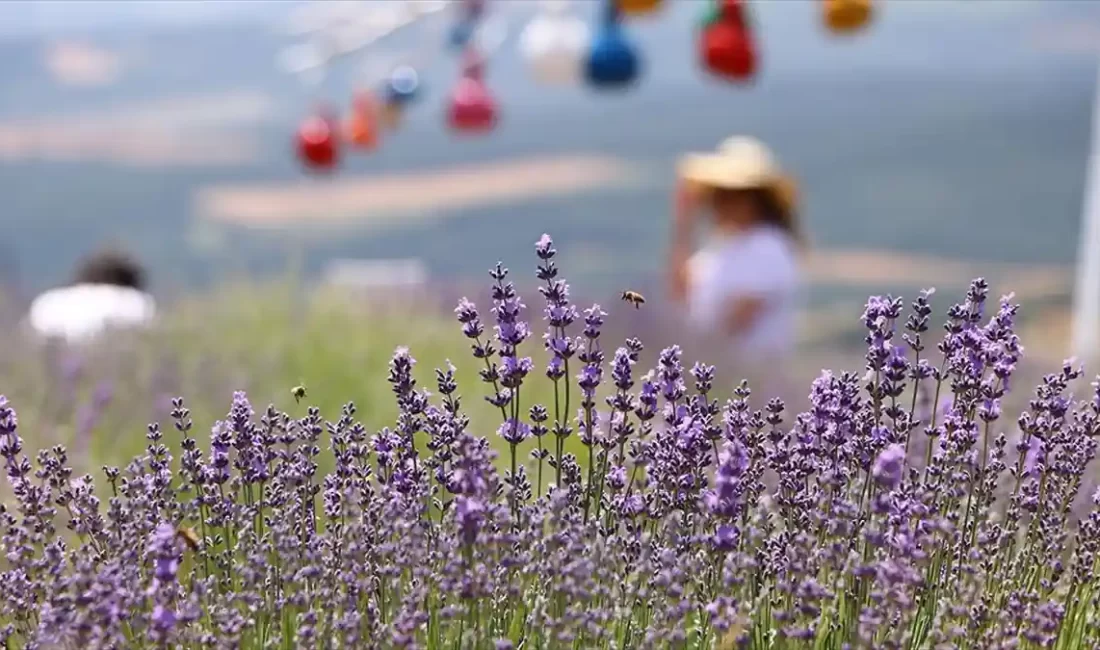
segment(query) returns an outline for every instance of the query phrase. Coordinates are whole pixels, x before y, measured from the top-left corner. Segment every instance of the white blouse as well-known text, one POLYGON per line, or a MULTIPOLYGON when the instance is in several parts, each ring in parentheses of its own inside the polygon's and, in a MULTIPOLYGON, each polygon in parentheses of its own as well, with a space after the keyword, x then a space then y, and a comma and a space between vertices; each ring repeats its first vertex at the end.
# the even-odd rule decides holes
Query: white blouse
POLYGON ((694 255, 689 262, 688 308, 690 321, 701 333, 720 336, 720 340, 728 340, 735 358, 743 360, 769 360, 787 356, 793 349, 796 337, 796 304, 799 282, 795 244, 785 232, 773 226, 759 226, 743 234, 717 239, 694 255), (762 311, 750 329, 733 337, 722 335, 722 324, 732 300, 751 297, 764 299, 762 311))
POLYGON ((47 291, 35 298, 30 307, 28 317, 29 326, 40 336, 61 338, 70 343, 84 342, 93 338, 109 328, 143 326, 149 324, 155 315, 155 304, 153 298, 145 293, 132 288, 103 284, 78 284, 47 291))

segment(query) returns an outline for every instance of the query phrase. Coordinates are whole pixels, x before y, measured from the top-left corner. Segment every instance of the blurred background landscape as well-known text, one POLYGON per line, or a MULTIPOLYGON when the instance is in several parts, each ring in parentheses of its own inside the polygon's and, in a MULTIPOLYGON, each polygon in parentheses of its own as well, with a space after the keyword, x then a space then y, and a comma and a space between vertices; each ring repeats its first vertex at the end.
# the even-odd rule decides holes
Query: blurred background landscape
MULTIPOLYGON (((707 80, 695 63, 691 33, 702 3, 679 0, 656 16, 630 25, 647 62, 644 83, 632 93, 606 96, 580 88, 562 90, 535 85, 508 43, 492 63, 489 78, 504 110, 501 127, 488 138, 460 139, 446 133, 441 97, 457 74, 455 58, 442 51, 423 66, 427 96, 408 114, 406 124, 371 155, 352 157, 336 179, 305 178, 292 155, 291 139, 298 120, 320 99, 343 106, 364 60, 421 51, 432 27, 414 27, 367 53, 337 65, 320 88, 312 88, 276 67, 278 52, 296 39, 281 29, 294 2, 136 3, 59 2, 5 3, 0 11, 0 186, 3 190, 4 264, 11 282, 31 291, 62 281, 91 241, 118 240, 156 264, 156 284, 189 288, 209 284, 227 272, 268 273, 284 267, 288 240, 306 240, 306 270, 317 271, 332 257, 420 257, 437 277, 478 276, 503 251, 524 251, 542 230, 551 231, 575 259, 571 274, 589 288, 646 281, 663 250, 674 159, 685 150, 708 149, 730 133, 749 132, 769 142, 803 182, 809 226, 818 251, 892 251, 964 261, 1066 265, 1074 260, 1098 54, 1076 46, 1100 34, 1100 6, 1088 2, 946 1, 883 3, 875 27, 851 39, 830 38, 820 27, 817 6, 808 2, 761 2, 757 10, 764 68, 754 87, 746 90, 707 80), (511 165, 581 159, 599 161, 606 170, 599 183, 574 182, 503 197, 486 196, 405 206, 369 197, 388 178, 437 177, 492 162, 511 165), (293 191, 310 197, 298 214, 272 213, 262 199, 293 191), (359 196, 327 216, 325 202, 332 185, 359 196)), ((470 176, 472 183, 491 183, 491 173, 470 176)))
MULTIPOLYGON (((0 2, 0 272, 10 295, 26 297, 66 280, 75 261, 94 247, 109 242, 132 248, 148 264, 157 296, 194 299, 230 281, 264 282, 294 266, 307 282, 321 278, 336 260, 410 259, 426 272, 423 281, 442 287, 481 281, 498 258, 526 279, 534 266, 531 245, 543 231, 555 235, 566 274, 583 295, 609 302, 626 286, 653 292, 658 313, 675 159, 685 151, 710 149, 727 136, 744 132, 765 140, 800 180, 814 252, 807 262, 806 373, 842 352, 850 368, 859 366, 859 310, 867 294, 938 286, 937 316, 979 273, 1024 302, 1029 353, 1056 361, 1065 353, 1066 314, 1078 242, 1100 47, 1100 3, 1020 0, 918 0, 881 3, 872 28, 846 40, 827 35, 814 2, 754 2, 763 66, 753 87, 740 88, 709 80, 697 67, 692 37, 703 3, 675 0, 656 16, 631 22, 629 30, 645 57, 641 86, 623 94, 537 86, 514 47, 520 17, 487 74, 503 110, 501 126, 485 138, 451 136, 443 121, 443 96, 457 77, 457 63, 430 25, 412 28, 332 68, 321 85, 310 86, 276 66, 280 51, 299 40, 284 29, 290 11, 302 2, 0 2), (291 142, 299 120, 322 100, 343 110, 365 67, 424 53, 433 50, 422 70, 426 94, 374 153, 349 156, 337 175, 319 178, 301 172, 291 142)), ((244 355, 224 381, 228 387, 249 372, 269 376, 268 393, 292 375, 319 375, 304 357, 260 373, 254 363, 294 337, 289 324, 278 342, 244 355)), ((399 341, 385 340, 373 358, 379 364, 399 341)), ((328 344, 317 321, 312 355, 328 344)), ((580 1, 579 10, 591 15, 597 5, 580 1)), ((453 327, 454 350, 465 346, 453 327)), ((329 369, 343 363, 333 351, 329 369)))

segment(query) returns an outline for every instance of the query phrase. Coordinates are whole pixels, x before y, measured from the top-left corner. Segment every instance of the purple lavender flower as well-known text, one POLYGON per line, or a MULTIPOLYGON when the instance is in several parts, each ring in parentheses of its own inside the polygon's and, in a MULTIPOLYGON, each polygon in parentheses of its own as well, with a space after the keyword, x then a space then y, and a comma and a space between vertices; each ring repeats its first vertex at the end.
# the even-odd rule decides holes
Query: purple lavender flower
POLYGON ((480 359, 488 359, 495 351, 490 344, 481 340, 485 330, 476 307, 471 301, 463 297, 454 311, 458 320, 462 325, 462 332, 465 337, 473 341, 471 346, 474 357, 480 359))
POLYGON ((154 531, 151 537, 147 551, 154 563, 154 578, 157 583, 166 584, 175 582, 179 564, 179 553, 176 543, 176 529, 169 524, 160 524, 154 531))
POLYGON ((528 357, 518 358, 514 356, 503 357, 500 371, 501 383, 505 387, 513 389, 522 385, 524 379, 533 368, 532 360, 528 357))
POLYGON ((584 321, 585 327, 582 334, 588 339, 595 340, 599 338, 601 333, 601 329, 604 324, 607 313, 603 311, 598 304, 594 304, 589 308, 584 311, 584 321))
POLYGON ((713 544, 715 549, 719 551, 726 552, 731 551, 736 548, 739 538, 739 532, 735 526, 728 524, 720 524, 713 538, 713 544))
POLYGON ((23 442, 17 431, 18 427, 18 417, 14 409, 8 405, 8 400, 4 395, 0 395, 0 453, 4 458, 8 479, 14 488, 20 488, 22 482, 30 473, 31 467, 26 457, 22 455, 23 442))
POLYGON ((461 496, 455 500, 455 510, 457 523, 460 531, 460 536, 464 544, 471 545, 475 543, 483 521, 483 517, 485 508, 479 499, 461 496))
POLYGON ((620 348, 616 350, 612 366, 612 378, 616 387, 621 391, 628 391, 635 385, 632 376, 632 367, 634 362, 631 358, 631 352, 626 348, 620 348))
POLYGON ((555 256, 557 251, 553 246, 553 242, 550 236, 544 233, 535 244, 536 253, 539 259, 545 262, 546 261, 551 259, 555 256))
POLYGON ((889 489, 895 489, 902 479, 906 454, 904 446, 896 443, 888 446, 879 453, 875 460, 872 472, 874 477, 879 484, 889 489))
POLYGON ((177 620, 177 616, 174 610, 159 604, 153 607, 152 620, 153 626, 160 634, 164 634, 171 630, 175 627, 177 620))
POLYGON ((510 444, 519 444, 526 440, 531 434, 531 427, 524 422, 514 419, 509 419, 500 425, 497 432, 500 437, 510 444))
POLYGON ((173 631, 177 622, 177 615, 173 608, 177 594, 177 582, 182 552, 175 527, 166 523, 161 523, 154 530, 147 545, 146 552, 153 564, 153 580, 147 591, 154 603, 151 621, 154 640, 165 640, 173 631))
POLYGON ((491 275, 496 282, 493 287, 493 313, 496 319, 496 337, 502 347, 502 356, 515 356, 515 350, 530 334, 527 323, 520 319, 520 315, 525 307, 511 283, 504 281, 509 271, 498 263, 491 275))
POLYGON ((590 400, 594 399, 595 393, 602 381, 602 369, 599 365, 593 364, 589 364, 584 366, 576 378, 579 386, 583 392, 585 399, 590 400))
POLYGON ((742 479, 749 465, 749 459, 743 448, 737 441, 726 443, 719 457, 719 462, 715 478, 715 487, 706 494, 704 501, 708 510, 717 517, 732 518, 740 514, 740 498, 744 489, 742 479))

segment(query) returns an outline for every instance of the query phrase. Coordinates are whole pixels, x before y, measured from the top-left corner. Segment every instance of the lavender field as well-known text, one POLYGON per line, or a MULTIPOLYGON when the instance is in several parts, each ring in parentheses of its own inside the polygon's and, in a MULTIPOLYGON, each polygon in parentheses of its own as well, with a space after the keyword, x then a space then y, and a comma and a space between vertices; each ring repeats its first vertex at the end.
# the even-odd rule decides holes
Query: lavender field
POLYGON ((998 300, 983 279, 958 296, 871 297, 862 315, 867 354, 850 372, 822 372, 805 389, 809 407, 799 413, 718 379, 715 368, 671 345, 662 349, 618 332, 603 308, 573 303, 551 239, 543 237, 530 254, 541 288, 521 299, 506 269, 493 268, 489 301, 459 301, 447 324, 419 306, 381 312, 287 301, 288 291, 226 290, 221 300, 179 305, 170 320, 146 336, 76 355, 55 350, 7 349, 0 411, 0 449, 7 475, 0 525, 0 634, 7 648, 1089 648, 1100 643, 1096 564, 1100 538, 1100 498, 1089 470, 1100 429, 1100 389, 1071 362, 1050 367, 1035 387, 1020 376, 1024 356, 1013 298, 998 300))

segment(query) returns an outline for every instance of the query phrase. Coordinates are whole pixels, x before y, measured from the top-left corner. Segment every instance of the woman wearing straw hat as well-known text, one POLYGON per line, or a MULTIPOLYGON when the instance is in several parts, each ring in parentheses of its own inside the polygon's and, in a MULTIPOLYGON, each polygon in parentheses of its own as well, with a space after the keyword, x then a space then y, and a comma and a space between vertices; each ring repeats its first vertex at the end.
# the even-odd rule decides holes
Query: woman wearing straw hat
POLYGON ((802 239, 798 224, 796 191, 793 180, 781 170, 766 146, 750 137, 729 137, 715 152, 689 154, 679 162, 680 185, 674 219, 670 266, 672 299, 686 305, 689 322, 695 327, 697 335, 724 348, 739 377, 751 379, 755 393, 766 398, 782 396, 784 385, 782 368, 795 343, 796 299, 799 285, 798 252, 802 239), (695 251, 696 228, 703 208, 710 212, 710 237, 702 249, 695 251))

